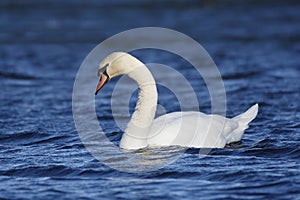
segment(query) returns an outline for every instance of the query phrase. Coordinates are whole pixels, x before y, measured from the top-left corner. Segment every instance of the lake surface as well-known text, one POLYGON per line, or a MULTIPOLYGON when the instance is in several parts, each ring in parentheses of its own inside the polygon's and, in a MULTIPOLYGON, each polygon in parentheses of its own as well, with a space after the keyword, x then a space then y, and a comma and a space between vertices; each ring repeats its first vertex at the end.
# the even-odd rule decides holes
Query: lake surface
MULTIPOLYGON (((0 198, 5 199, 111 199, 149 199, 300 199, 300 34, 300 5, 295 1, 248 1, 236 3, 232 1, 208 1, 198 4, 188 0, 185 4, 173 2, 130 1, 126 4, 121 1, 111 1, 110 3, 70 1, 59 3, 52 1, 5 1, 0 2, 0 82, 1 86, 0 147, 0 198), (227 116, 232 117, 243 112, 255 103, 259 103, 260 107, 259 113, 246 132, 241 142, 229 145, 224 149, 213 149, 207 156, 199 157, 199 149, 189 149, 173 163, 155 171, 142 173, 127 173, 112 169, 95 159, 84 146, 77 133, 72 114, 72 92, 76 74, 83 60, 96 45, 111 36, 125 30, 144 26, 153 26, 174 29, 190 36, 202 45, 211 56, 219 68, 225 85, 227 101, 227 116)), ((211 113, 210 96, 202 79, 191 74, 186 66, 186 62, 170 53, 149 49, 133 52, 145 63, 157 62, 172 66, 187 77, 196 89, 202 112, 211 113)), ((96 100, 98 119, 108 138, 117 146, 123 132, 113 120, 110 110, 110 94, 116 81, 112 81, 96 100)), ((168 89, 159 88, 159 103, 162 107, 161 112, 173 112, 179 109, 176 99, 168 89)), ((136 93, 134 93, 129 104, 129 112, 133 111, 136 93)))

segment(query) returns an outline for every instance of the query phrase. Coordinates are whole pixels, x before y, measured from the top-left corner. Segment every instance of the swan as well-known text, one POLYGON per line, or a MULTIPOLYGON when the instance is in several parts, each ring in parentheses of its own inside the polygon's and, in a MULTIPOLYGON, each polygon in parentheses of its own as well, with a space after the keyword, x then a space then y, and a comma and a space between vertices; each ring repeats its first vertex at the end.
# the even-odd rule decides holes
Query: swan
POLYGON ((109 55, 100 62, 98 71, 99 81, 95 92, 95 96, 109 80, 120 75, 127 75, 137 83, 139 89, 138 100, 135 109, 120 142, 120 148, 126 150, 136 150, 148 147, 159 147, 178 146, 190 148, 223 148, 230 143, 240 141, 249 124, 256 116, 258 112, 258 104, 254 105, 244 113, 230 119, 220 115, 210 115, 195 111, 167 113, 154 119, 157 105, 158 94, 155 81, 151 73, 143 63, 133 56, 128 53, 122 52, 114 52, 109 55))

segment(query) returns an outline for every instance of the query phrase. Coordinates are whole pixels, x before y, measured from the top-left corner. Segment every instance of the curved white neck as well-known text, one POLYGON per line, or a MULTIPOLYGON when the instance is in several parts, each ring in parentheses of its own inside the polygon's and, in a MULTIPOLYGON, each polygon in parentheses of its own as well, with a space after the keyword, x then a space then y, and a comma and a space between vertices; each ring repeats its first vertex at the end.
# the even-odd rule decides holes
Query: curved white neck
POLYGON ((158 96, 155 81, 151 73, 146 66, 143 64, 137 67, 133 70, 128 73, 128 76, 134 80, 137 84, 139 88, 138 99, 135 110, 129 123, 123 135, 120 143, 120 147, 124 149, 138 149, 143 148, 147 146, 147 137, 154 119, 156 110, 158 96))

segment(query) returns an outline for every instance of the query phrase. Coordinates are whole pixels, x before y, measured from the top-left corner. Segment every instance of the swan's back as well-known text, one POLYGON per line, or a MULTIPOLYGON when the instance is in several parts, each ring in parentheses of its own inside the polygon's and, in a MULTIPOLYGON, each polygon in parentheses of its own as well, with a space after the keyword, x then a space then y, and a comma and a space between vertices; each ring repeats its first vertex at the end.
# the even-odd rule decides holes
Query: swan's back
POLYGON ((232 131, 238 127, 238 123, 234 121, 221 116, 215 115, 206 115, 202 113, 198 112, 175 112, 168 114, 164 115, 154 120, 148 139, 148 144, 151 146, 165 146, 176 145, 188 147, 208 147, 223 148, 226 144, 226 139, 225 135, 232 131))
POLYGON ((148 138, 148 145, 153 146, 165 146, 176 145, 188 147, 203 148, 203 147, 210 148, 223 148, 227 144, 240 140, 246 128, 248 128, 248 123, 254 119, 257 114, 258 106, 256 104, 244 113, 236 117, 231 119, 218 115, 209 115, 199 112, 174 112, 161 116, 154 120, 148 138))

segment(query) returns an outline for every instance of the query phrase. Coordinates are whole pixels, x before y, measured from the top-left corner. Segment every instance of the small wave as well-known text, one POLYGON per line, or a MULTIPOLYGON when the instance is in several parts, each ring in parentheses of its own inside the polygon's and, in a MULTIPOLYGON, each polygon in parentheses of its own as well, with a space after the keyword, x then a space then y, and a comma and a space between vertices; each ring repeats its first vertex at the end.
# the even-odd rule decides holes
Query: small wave
POLYGON ((239 72, 232 74, 222 75, 222 79, 225 80, 241 79, 243 79, 249 77, 254 77, 258 76, 258 74, 260 73, 256 72, 252 71, 254 72, 241 73, 237 73, 239 72))
POLYGON ((13 79, 24 80, 35 80, 39 78, 33 76, 22 74, 17 73, 13 72, 1 72, 0 70, 0 77, 13 79))
POLYGON ((245 155, 249 155, 258 157, 275 158, 282 157, 289 158, 293 158, 295 159, 300 158, 300 150, 289 147, 277 147, 269 148, 271 147, 267 147, 263 148, 254 148, 247 150, 242 153, 245 155))
POLYGON ((26 132, 13 133, 15 134, 0 135, 0 142, 3 143, 9 144, 30 145, 39 144, 51 142, 59 140, 66 138, 66 136, 61 136, 49 134, 41 133, 33 131, 24 131, 26 132))
POLYGON ((191 178, 199 176, 201 174, 198 172, 194 172, 182 171, 182 172, 177 170, 171 171, 162 170, 151 174, 151 178, 191 178))
POLYGON ((78 176, 91 177, 95 177, 99 176, 98 177, 102 175, 106 175, 112 173, 114 174, 116 172, 112 169, 107 168, 109 169, 105 170, 102 169, 100 170, 90 169, 82 170, 78 175, 78 176))
POLYGON ((72 169, 72 168, 61 165, 56 165, 58 166, 33 166, 21 168, 11 169, 6 171, 0 172, 1 175, 6 176, 12 176, 31 177, 42 177, 63 176, 72 176, 76 175, 80 173, 80 170, 78 169, 72 169))

